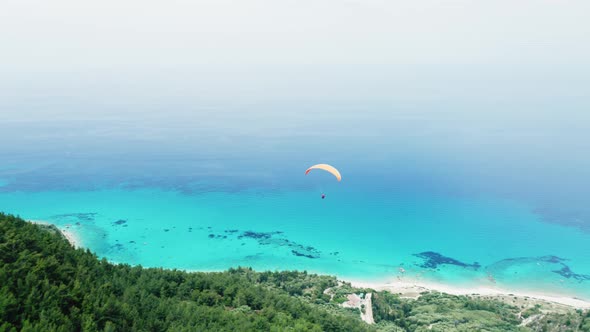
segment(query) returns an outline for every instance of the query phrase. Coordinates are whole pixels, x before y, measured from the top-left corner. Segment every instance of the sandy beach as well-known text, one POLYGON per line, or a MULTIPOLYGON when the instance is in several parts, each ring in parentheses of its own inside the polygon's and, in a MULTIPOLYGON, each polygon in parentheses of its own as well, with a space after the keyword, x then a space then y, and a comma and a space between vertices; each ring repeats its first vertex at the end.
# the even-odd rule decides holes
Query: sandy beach
POLYGON ((63 228, 60 228, 61 233, 65 236, 68 241, 76 248, 78 248, 82 246, 82 242, 81 242, 80 238, 74 231, 63 228))
POLYGON ((68 226, 64 227, 58 227, 58 226, 46 221, 40 220, 27 220, 30 222, 34 224, 45 225, 52 225, 56 227, 60 232, 68 241, 70 244, 76 248, 78 248, 82 246, 82 242, 80 236, 68 226))
POLYGON ((348 280, 352 286, 362 288, 371 288, 378 291, 386 290, 390 292, 399 294, 403 297, 412 298, 417 298, 422 292, 429 291, 435 291, 455 295, 466 295, 475 296, 488 299, 496 299, 511 304, 520 305, 524 302, 529 305, 539 303, 550 307, 553 309, 569 309, 573 308, 580 309, 590 309, 590 301, 583 300, 577 298, 554 294, 545 294, 541 292, 535 292, 508 290, 497 287, 483 286, 464 288, 420 280, 404 279, 382 282, 369 282, 348 280))

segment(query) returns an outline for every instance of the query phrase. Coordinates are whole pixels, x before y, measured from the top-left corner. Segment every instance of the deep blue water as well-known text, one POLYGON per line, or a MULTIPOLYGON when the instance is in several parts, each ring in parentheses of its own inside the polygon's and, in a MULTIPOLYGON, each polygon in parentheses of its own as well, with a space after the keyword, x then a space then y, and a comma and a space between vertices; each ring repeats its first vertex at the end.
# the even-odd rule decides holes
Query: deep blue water
MULTIPOLYGON (((245 98, 243 92, 237 100, 202 100, 196 97, 162 95, 159 100, 149 88, 144 94, 148 100, 119 94, 109 98, 101 85, 97 96, 87 96, 69 85, 67 95, 17 92, 0 102, 0 209, 30 219, 48 221, 79 233, 86 247, 115 262, 196 270, 219 270, 239 265, 263 269, 304 269, 351 278, 372 280, 394 278, 403 266, 407 275, 455 284, 478 283, 492 285, 491 276, 499 286, 561 292, 590 299, 590 191, 590 144, 588 103, 561 90, 552 94, 509 94, 500 82, 493 86, 500 95, 464 95, 444 86, 442 96, 414 87, 387 99, 364 95, 355 99, 345 92, 340 100, 332 90, 332 98, 245 98), (305 177, 304 170, 314 163, 329 163, 340 169, 343 179, 339 184, 331 175, 316 171, 305 177)), ((471 92, 468 82, 454 83, 471 92)))

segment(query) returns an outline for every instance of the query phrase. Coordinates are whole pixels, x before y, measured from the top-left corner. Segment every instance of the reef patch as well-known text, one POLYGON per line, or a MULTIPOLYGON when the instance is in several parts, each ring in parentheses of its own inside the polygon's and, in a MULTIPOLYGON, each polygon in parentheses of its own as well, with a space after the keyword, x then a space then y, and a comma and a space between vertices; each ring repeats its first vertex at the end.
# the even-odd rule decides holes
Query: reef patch
MULTIPOLYGON (((232 238, 240 240, 248 239, 255 240, 259 245, 268 246, 284 247, 289 250, 294 255, 300 257, 304 257, 312 259, 320 258, 321 252, 312 246, 306 246, 292 241, 284 237, 284 231, 258 232, 250 230, 242 231, 236 229, 227 229, 221 234, 209 233, 207 238, 214 239, 232 239, 232 238)), ((241 245, 245 245, 245 243, 241 241, 241 245)))
POLYGON ((578 274, 573 272, 570 267, 562 263, 562 268, 559 270, 555 270, 551 271, 553 272, 560 275, 565 278, 570 279, 572 278, 581 282, 584 281, 589 281, 590 279, 590 275, 578 274))
POLYGON ((302 253, 296 250, 291 250, 292 254, 296 256, 304 257, 308 258, 313 259, 319 258, 320 257, 308 254, 302 253))
POLYGON ((576 273, 566 264, 567 259, 552 255, 545 255, 547 256, 529 257, 523 257, 509 258, 498 261, 486 267, 487 270, 495 274, 501 274, 508 270, 514 266, 535 265, 539 268, 559 275, 564 278, 577 280, 578 282, 590 281, 590 275, 580 274, 576 273))
POLYGON ((98 213, 91 212, 93 213, 71 213, 54 215, 50 217, 50 219, 65 220, 71 220, 73 219, 82 222, 92 222, 94 221, 97 214, 98 213))
POLYGON ((476 270, 481 267, 479 263, 475 262, 471 264, 465 263, 453 258, 445 256, 439 253, 431 251, 427 251, 413 255, 423 259, 423 263, 415 265, 423 268, 436 269, 441 265, 452 265, 461 267, 466 268, 471 268, 476 270))

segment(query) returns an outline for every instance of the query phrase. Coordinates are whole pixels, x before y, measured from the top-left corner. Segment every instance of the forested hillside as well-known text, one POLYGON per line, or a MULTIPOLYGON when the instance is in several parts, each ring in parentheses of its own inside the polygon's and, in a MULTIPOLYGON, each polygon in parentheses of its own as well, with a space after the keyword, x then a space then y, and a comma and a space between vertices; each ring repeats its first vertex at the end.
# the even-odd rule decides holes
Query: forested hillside
MULTIPOLYGON (((371 329, 357 317, 336 314, 285 292, 264 283, 283 284, 288 288, 306 289, 305 274, 287 272, 281 273, 255 273, 248 269, 240 269, 219 273, 193 273, 110 264, 87 251, 72 248, 66 240, 39 227, 12 216, 0 215, 0 331, 203 331, 275 331, 291 329, 301 331, 363 331, 371 329), (286 282, 296 276, 297 282, 286 282)), ((313 282, 334 283, 334 278, 319 278, 313 282)))
POLYGON ((403 299, 393 294, 353 288, 331 277, 292 271, 276 272, 255 272, 248 268, 239 268, 217 273, 189 273, 180 271, 116 265, 99 259, 88 250, 74 249, 55 227, 35 225, 16 217, 0 213, 0 331, 427 331, 590 331, 589 312, 575 311, 565 314, 541 314, 542 308, 523 309, 500 302, 434 293, 425 294, 417 300, 403 299), (369 325, 360 320, 359 309, 345 309, 340 306, 348 294, 373 292, 373 311, 376 325, 369 325), (527 326, 520 326, 524 319, 535 315, 539 318, 527 326))

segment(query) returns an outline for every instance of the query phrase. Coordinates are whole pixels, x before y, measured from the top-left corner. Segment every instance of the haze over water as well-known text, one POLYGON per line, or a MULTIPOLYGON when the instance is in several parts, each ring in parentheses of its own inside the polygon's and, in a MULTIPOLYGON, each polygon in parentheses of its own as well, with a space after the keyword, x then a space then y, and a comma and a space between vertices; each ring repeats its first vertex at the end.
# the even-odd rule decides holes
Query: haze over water
MULTIPOLYGON (((412 42, 395 29, 369 25, 367 29, 405 51, 397 58, 396 52, 349 32, 352 45, 364 44, 365 52, 339 39, 321 38, 304 29, 305 42, 286 34, 302 48, 294 56, 287 40, 264 52, 267 40, 249 37, 250 47, 219 31, 223 49, 207 48, 206 36, 179 51, 181 38, 174 34, 167 47, 156 47, 140 38, 130 38, 138 45, 123 42, 137 33, 122 25, 120 38, 97 40, 102 49, 76 34, 66 35, 57 46, 46 64, 21 48, 10 48, 0 84, 0 210, 34 220, 45 220, 78 233, 87 248, 115 262, 192 270, 220 270, 241 265, 260 269, 298 269, 338 275, 343 278, 376 280, 396 278, 403 266, 406 276, 455 284, 480 284, 566 293, 590 300, 590 112, 590 70, 580 36, 589 27, 573 19, 574 10, 557 11, 573 25, 555 30, 555 39, 518 29, 505 40, 490 38, 468 49, 447 25, 442 33, 448 49, 440 45, 424 31, 417 31, 412 42), (344 179, 339 183, 328 173, 314 172, 305 177, 304 170, 315 163, 329 163, 339 168, 344 179), (414 47, 415 40, 432 48, 414 47)), ((341 36, 338 29, 321 26, 328 37, 341 36)), ((25 30, 22 37, 30 41, 39 38, 25 30)), ((259 33, 271 39, 278 36, 264 29, 259 33)), ((545 3, 542 13, 549 16, 553 8, 545 3)), ((156 34, 157 46, 168 39, 156 34)), ((82 31, 94 31, 92 25, 81 25, 82 31)), ((148 15, 137 19, 145 28, 148 15)), ((296 30, 275 22, 288 32, 296 30)), ((482 8, 467 8, 472 15, 482 8)), ((498 13, 485 11, 491 20, 498 13)), ((246 23, 246 32, 257 30, 246 23)), ((190 25, 186 31, 202 31, 190 25)), ((347 22, 339 17, 337 27, 347 22)), ((366 20, 373 15, 358 13, 366 20)))

